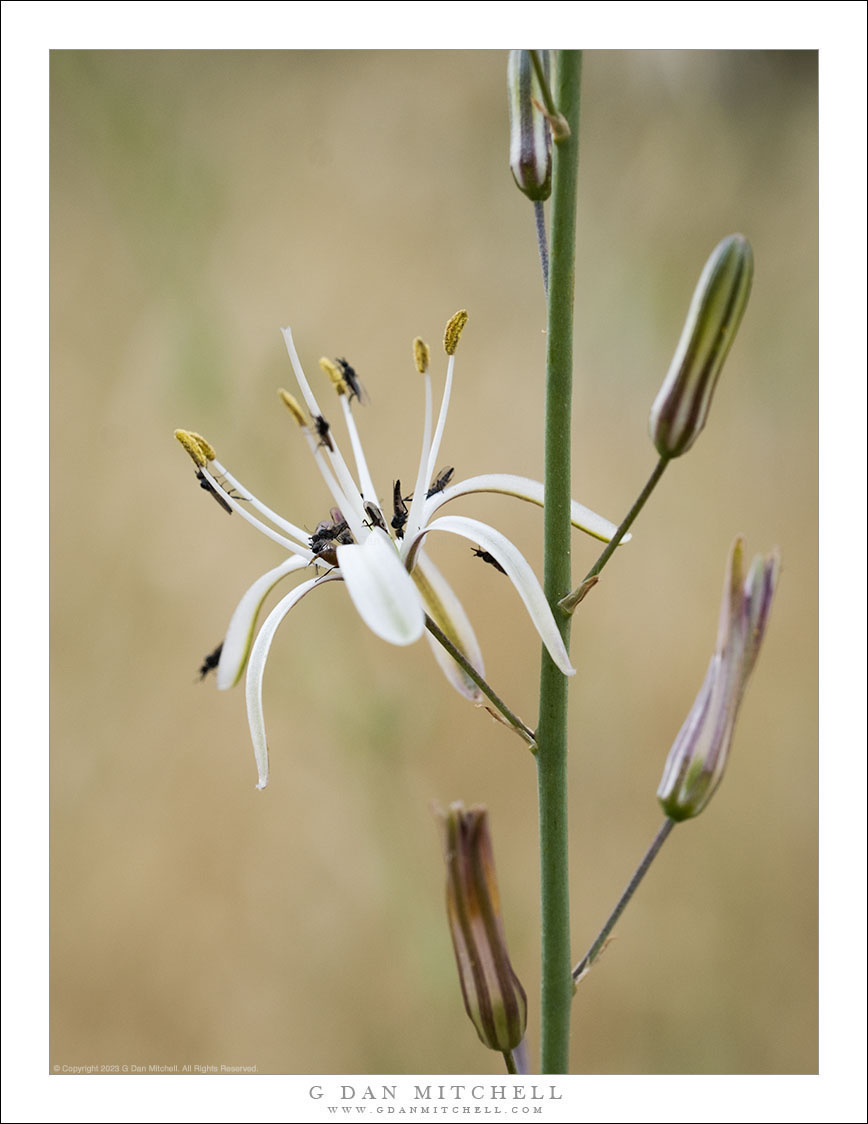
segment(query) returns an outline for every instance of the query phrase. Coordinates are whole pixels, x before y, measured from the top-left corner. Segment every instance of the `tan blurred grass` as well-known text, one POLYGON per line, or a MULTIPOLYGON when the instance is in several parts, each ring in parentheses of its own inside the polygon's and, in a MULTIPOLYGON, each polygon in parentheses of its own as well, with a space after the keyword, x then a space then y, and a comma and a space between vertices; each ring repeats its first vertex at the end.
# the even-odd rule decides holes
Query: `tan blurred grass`
MULTIPOLYGON (((455 307, 470 309, 443 458, 463 475, 497 468, 540 476, 543 320, 531 218, 506 169, 504 58, 500 53, 312 52, 54 52, 52 58, 52 523, 53 1064, 256 1064, 261 1072, 499 1072, 464 1018, 443 914, 441 859, 430 805, 459 799, 489 803, 512 958, 530 994, 536 1044, 537 877, 534 773, 519 743, 448 690, 423 645, 399 652, 371 636, 335 587, 298 607, 279 634, 265 684, 274 780, 257 794, 242 695, 195 683, 200 658, 216 644, 240 592, 277 555, 202 496, 170 431, 179 424, 204 431, 233 470, 290 518, 313 527, 329 504, 273 391, 290 378, 278 327, 290 321, 308 366, 321 354, 351 356, 374 400, 361 418, 376 480, 412 474, 422 406, 407 358, 413 335, 434 341, 455 307)), ((584 59, 573 494, 617 519, 654 465, 645 422, 703 260, 720 237, 738 229, 750 237, 758 263, 753 297, 703 436, 686 461, 674 465, 626 547, 581 609, 573 634, 571 815, 575 956, 583 952, 658 824, 655 788, 666 750, 700 682, 713 638, 726 547, 740 531, 753 551, 780 544, 784 569, 769 636, 742 714, 730 774, 707 814, 677 831, 576 1003, 573 1066, 577 1072, 811 1072, 816 1070, 816 57, 811 53, 594 53, 584 59)), ((438 557, 471 607, 495 686, 532 722, 539 650, 510 587, 460 548, 438 543, 438 557)), ((540 568, 540 517, 496 498, 467 511, 497 522, 540 568)), ((593 545, 575 538, 574 573, 594 560, 593 545)))

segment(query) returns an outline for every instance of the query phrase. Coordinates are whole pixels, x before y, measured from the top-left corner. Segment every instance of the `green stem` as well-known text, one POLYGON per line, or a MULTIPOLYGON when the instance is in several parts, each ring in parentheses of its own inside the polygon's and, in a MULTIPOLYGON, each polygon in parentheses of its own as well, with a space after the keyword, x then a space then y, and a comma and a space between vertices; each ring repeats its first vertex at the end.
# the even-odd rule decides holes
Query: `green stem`
POLYGON ((507 1073, 514 1075, 518 1075, 518 1070, 515 1063, 512 1052, 507 1050, 503 1052, 503 1057, 505 1062, 507 1073))
MULTIPOLYGON (((570 125, 569 135, 558 140, 554 147, 546 370, 544 554, 544 591, 553 610, 570 589, 570 496, 571 412, 578 150, 578 122, 580 95, 581 51, 558 51, 556 71, 556 106, 570 125)), ((568 1072, 571 997, 567 795, 567 680, 543 648, 540 681, 540 718, 537 733, 537 745, 541 883, 542 986, 541 993, 541 1073, 564 1073, 568 1072)), ((569 642, 570 618, 555 614, 565 644, 569 642)))
POLYGON ((666 839, 675 825, 675 821, 667 818, 658 832, 653 842, 620 898, 608 920, 589 950, 572 972, 572 979, 577 983, 584 973, 591 968, 604 947, 611 932, 641 882, 666 839))
POLYGON ((433 635, 489 700, 506 721, 535 752, 535 734, 498 696, 449 638, 430 617, 426 615, 426 628, 433 635))

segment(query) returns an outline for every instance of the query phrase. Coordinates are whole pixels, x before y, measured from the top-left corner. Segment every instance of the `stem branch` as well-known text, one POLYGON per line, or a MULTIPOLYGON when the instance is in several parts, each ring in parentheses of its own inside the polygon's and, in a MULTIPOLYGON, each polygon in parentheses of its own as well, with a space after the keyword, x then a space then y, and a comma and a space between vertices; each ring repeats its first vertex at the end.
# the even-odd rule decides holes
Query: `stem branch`
POLYGON ((535 750, 536 743, 534 733, 500 698, 448 637, 430 617, 426 615, 426 628, 439 642, 502 715, 510 726, 535 750))
POLYGON ((590 587, 588 583, 598 576, 611 557, 632 524, 642 509, 656 486, 669 462, 669 458, 661 457, 644 487, 612 538, 580 584, 573 591, 560 601, 559 605, 563 612, 571 614, 590 587))
POLYGON ((667 818, 660 829, 646 854, 627 886, 606 923, 589 950, 572 972, 572 978, 576 983, 590 969, 607 942, 609 935, 641 882, 666 839, 675 825, 675 821, 667 818))

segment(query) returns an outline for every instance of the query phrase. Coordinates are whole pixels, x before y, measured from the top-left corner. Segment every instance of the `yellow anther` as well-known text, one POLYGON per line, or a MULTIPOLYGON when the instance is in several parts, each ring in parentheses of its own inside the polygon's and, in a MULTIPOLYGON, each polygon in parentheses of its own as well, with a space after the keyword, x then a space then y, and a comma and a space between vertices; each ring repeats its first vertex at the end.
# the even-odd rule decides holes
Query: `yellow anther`
POLYGON ((206 439, 201 435, 191 431, 190 436, 198 445, 202 453, 205 457, 207 461, 212 461, 217 457, 214 449, 206 439))
POLYGON ((468 319, 468 314, 466 310, 460 310, 451 317, 446 326, 444 336, 444 348, 447 355, 453 355, 456 351, 461 334, 468 319))
POLYGON ((303 411, 300 405, 293 395, 281 387, 278 392, 281 399, 301 428, 306 428, 307 422, 303 411))
POLYGON ((198 467, 201 468, 205 466, 207 462, 206 458, 198 442, 195 438, 193 434, 181 429, 176 429, 174 435, 188 453, 198 467))
POLYGON ((322 370, 328 375, 339 395, 345 395, 347 392, 347 386, 339 367, 327 358, 324 357, 319 360, 319 364, 322 370))
POLYGON ((429 366, 430 356, 430 352, 428 346, 420 337, 416 337, 413 342, 414 359, 417 370, 420 374, 424 374, 429 366))

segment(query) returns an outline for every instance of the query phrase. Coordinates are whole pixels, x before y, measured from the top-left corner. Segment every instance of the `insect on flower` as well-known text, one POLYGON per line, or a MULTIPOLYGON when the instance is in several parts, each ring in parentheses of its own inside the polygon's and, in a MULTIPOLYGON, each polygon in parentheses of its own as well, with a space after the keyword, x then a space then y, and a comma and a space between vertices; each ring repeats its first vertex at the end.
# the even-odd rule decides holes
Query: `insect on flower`
MULTIPOLYGON (((432 532, 447 532, 467 539, 510 579, 550 655, 565 676, 574 672, 549 605, 527 560, 501 532, 471 517, 437 515, 441 507, 455 499, 481 492, 506 494, 543 506, 543 484, 512 474, 484 474, 452 484, 453 468, 443 469, 435 478, 434 467, 440 450, 453 384, 456 348, 468 315, 462 310, 448 322, 444 340, 447 363, 444 391, 435 426, 428 347, 418 338, 413 345, 416 370, 424 378, 425 408, 421 454, 409 508, 397 480, 393 487, 391 525, 387 525, 379 494, 373 483, 350 404, 365 395, 354 369, 344 360, 319 360, 337 394, 352 449, 352 463, 345 459, 330 427, 326 443, 320 425, 323 413, 301 365, 289 327, 282 332, 304 405, 285 389, 279 394, 304 435, 315 463, 333 499, 330 520, 321 521, 312 535, 262 503, 217 460, 213 447, 199 434, 177 429, 176 436, 197 466, 197 475, 212 488, 223 486, 220 499, 285 551, 283 561, 257 579, 241 599, 229 623, 215 671, 219 690, 234 686, 247 668, 246 695, 250 731, 262 789, 268 782, 268 752, 262 702, 264 668, 276 630, 289 611, 312 590, 330 581, 342 581, 357 612, 374 633, 393 645, 411 645, 425 632, 426 616, 436 623, 480 676, 485 672, 477 638, 458 596, 427 555, 424 542, 432 532), (276 604, 257 632, 257 619, 267 595, 282 579, 315 563, 326 570, 299 583, 276 604)), ((444 648, 426 633, 437 663, 453 687, 479 706, 484 698, 478 686, 444 648)), ((616 529, 615 525, 573 500, 571 523, 599 540, 609 541, 616 529)))
POLYGON ((322 416, 318 415, 313 419, 320 445, 324 446, 333 453, 334 449, 331 438, 329 435, 330 425, 322 416))
POLYGON ((454 468, 450 466, 442 469, 426 493, 426 500, 441 492, 447 487, 454 473, 454 468))
POLYGON ((391 521, 391 525, 395 532, 398 538, 403 538, 404 530, 409 514, 405 499, 401 493, 401 483, 398 479, 393 486, 393 517, 391 521))
POLYGON ((209 672, 217 668, 222 650, 223 646, 222 640, 219 645, 209 654, 204 657, 203 662, 199 670, 200 681, 204 680, 209 672))
POLYGON ((336 363, 340 371, 348 390, 350 401, 354 398, 359 401, 360 405, 367 405, 369 400, 367 393, 363 387, 354 368, 349 364, 345 358, 337 358, 336 363))
POLYGON ((506 572, 494 556, 490 552, 474 547, 472 549, 472 553, 502 573, 506 572))
POLYGON ((196 476, 200 483, 200 487, 209 493, 221 507, 231 515, 232 513, 232 508, 221 493, 217 486, 204 476, 204 472, 200 469, 196 471, 196 476))

